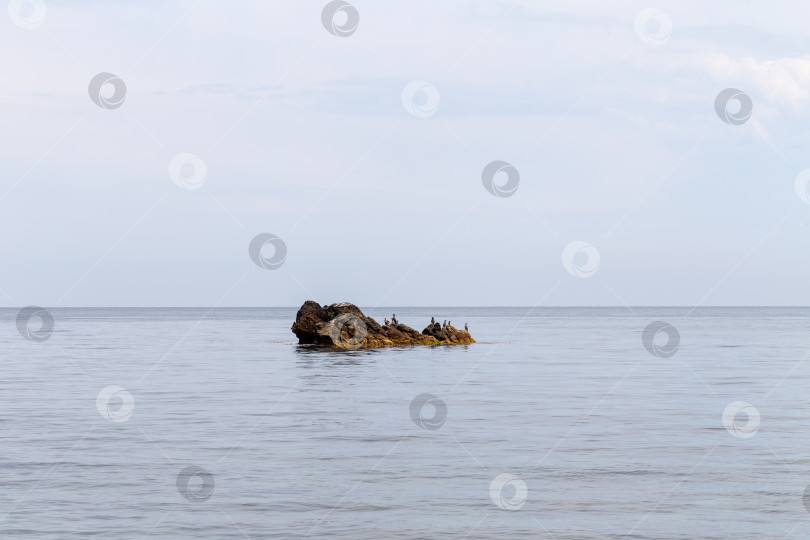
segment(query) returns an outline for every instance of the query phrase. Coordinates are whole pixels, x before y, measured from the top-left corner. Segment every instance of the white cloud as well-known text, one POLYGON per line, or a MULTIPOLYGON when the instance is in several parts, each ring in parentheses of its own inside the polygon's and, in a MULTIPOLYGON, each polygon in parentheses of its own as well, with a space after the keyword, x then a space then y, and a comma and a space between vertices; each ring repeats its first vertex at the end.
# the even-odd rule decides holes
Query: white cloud
POLYGON ((702 62, 715 79, 747 91, 743 87, 747 85, 754 89, 766 99, 774 103, 786 107, 791 111, 805 114, 810 112, 810 91, 810 56, 800 57, 788 57, 775 60, 760 60, 750 57, 734 59, 727 55, 714 53, 705 55, 702 62))

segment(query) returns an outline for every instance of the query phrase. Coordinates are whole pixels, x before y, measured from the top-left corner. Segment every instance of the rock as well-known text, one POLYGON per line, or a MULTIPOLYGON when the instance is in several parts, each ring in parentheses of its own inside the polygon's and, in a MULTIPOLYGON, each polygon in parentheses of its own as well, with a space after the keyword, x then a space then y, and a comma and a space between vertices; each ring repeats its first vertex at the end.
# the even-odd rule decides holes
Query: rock
POLYGON ((406 345, 430 345, 472 343, 476 342, 467 331, 450 326, 443 329, 439 323, 429 324, 421 333, 403 324, 395 324, 381 325, 372 318, 365 316, 357 306, 346 302, 323 306, 313 301, 306 301, 298 311, 291 330, 299 338, 299 344, 314 345, 333 348, 352 349, 406 345))

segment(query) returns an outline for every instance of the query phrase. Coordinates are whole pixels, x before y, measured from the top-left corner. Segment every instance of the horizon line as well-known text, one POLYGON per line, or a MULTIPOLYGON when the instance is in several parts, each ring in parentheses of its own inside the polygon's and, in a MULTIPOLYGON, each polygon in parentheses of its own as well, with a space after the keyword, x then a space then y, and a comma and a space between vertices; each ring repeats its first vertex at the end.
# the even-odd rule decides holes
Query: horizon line
MULTIPOLYGON (((371 310, 388 309, 394 308, 399 309, 425 309, 448 308, 457 309, 461 308, 516 309, 549 309, 572 308, 607 309, 626 309, 624 310, 655 308, 685 308, 698 309, 721 308, 810 308, 810 305, 708 305, 704 306, 684 305, 582 305, 550 305, 538 306, 516 305, 412 305, 364 306, 355 304, 359 308, 371 310)), ((181 305, 143 306, 112 306, 86 305, 64 306, 50 306, 46 304, 41 306, 50 309, 212 309, 299 309, 301 306, 274 306, 270 305, 242 306, 181 305)), ((20 309, 27 306, 0 306, 0 309, 20 309)), ((332 304, 320 304, 324 307, 332 304)))

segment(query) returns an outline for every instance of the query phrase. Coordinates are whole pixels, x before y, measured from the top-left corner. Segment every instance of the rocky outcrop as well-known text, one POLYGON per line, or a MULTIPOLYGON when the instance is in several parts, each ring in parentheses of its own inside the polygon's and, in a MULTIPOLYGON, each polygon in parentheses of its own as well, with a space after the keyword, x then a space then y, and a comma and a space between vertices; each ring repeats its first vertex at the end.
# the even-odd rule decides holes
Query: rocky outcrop
POLYGON ((401 323, 392 323, 381 325, 373 318, 365 316, 358 307, 350 303, 337 303, 323 307, 315 301, 306 301, 298 311, 291 330, 299 338, 299 344, 314 345, 335 348, 352 349, 406 345, 431 345, 472 343, 476 342, 467 331, 457 329, 449 325, 443 328, 439 323, 429 324, 421 333, 401 323))

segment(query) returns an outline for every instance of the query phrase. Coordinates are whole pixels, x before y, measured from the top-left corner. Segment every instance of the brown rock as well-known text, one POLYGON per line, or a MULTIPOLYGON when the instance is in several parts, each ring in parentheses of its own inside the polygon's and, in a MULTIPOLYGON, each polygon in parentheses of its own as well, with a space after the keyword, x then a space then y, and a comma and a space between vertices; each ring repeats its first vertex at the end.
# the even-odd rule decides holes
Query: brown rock
POLYGON ((350 303, 338 303, 322 307, 315 301, 306 301, 299 310, 291 329, 299 340, 299 344, 316 345, 325 347, 351 349, 406 345, 429 345, 471 343, 476 342, 468 332, 449 326, 443 329, 439 323, 430 324, 421 333, 403 324, 391 324, 382 326, 372 318, 365 316, 358 307, 350 303))

